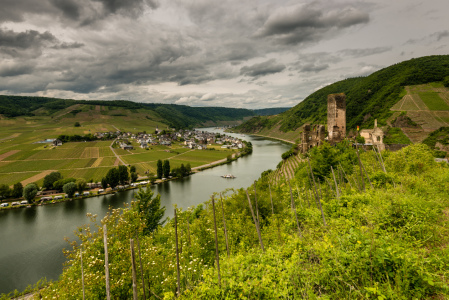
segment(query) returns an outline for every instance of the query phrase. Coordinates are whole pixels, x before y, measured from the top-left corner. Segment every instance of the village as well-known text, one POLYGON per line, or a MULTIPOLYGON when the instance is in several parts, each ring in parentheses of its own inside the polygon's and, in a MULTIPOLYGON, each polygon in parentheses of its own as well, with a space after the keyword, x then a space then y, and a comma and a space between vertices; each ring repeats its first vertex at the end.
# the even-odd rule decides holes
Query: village
MULTIPOLYGON (((226 135, 222 135, 218 133, 202 131, 200 130, 179 130, 177 131, 173 129, 170 131, 160 130, 156 127, 155 133, 151 134, 144 132, 135 133, 127 132, 120 132, 120 131, 113 133, 117 136, 116 145, 125 150, 132 150, 134 147, 131 142, 132 139, 140 148, 147 149, 152 146, 159 145, 170 146, 176 142, 183 144, 186 148, 200 150, 206 150, 208 145, 219 144, 217 145, 222 145, 221 148, 234 149, 243 149, 243 143, 240 139, 226 135)), ((100 139, 105 133, 96 133, 95 136, 100 139)))

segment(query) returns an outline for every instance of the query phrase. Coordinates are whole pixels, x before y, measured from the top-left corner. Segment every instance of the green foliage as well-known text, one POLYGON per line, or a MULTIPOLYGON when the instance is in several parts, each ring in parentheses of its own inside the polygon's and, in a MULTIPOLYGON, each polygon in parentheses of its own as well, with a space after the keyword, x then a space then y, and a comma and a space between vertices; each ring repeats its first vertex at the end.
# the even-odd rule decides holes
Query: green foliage
POLYGON ((53 184, 53 188, 59 191, 61 191, 62 190, 64 185, 70 182, 76 182, 76 179, 74 178, 64 178, 66 179, 61 179, 54 182, 53 184))
POLYGON ((81 124, 79 122, 75 122, 74 127, 81 127, 81 124))
POLYGON ((162 167, 163 173, 163 177, 168 178, 170 175, 170 165, 169 160, 164 160, 163 165, 163 169, 162 167))
POLYGON ((130 177, 129 174, 128 169, 125 165, 122 165, 118 166, 119 183, 122 185, 123 185, 128 182, 130 177))
POLYGON ((449 76, 446 76, 443 80, 442 82, 445 87, 449 87, 449 76))
POLYGON ((77 179, 75 183, 76 185, 77 190, 80 194, 83 193, 83 192, 86 188, 87 187, 87 183, 85 179, 81 178, 78 178, 80 179, 77 179))
POLYGON ((406 147, 396 152, 391 153, 388 157, 388 162, 387 166, 392 170, 397 173, 402 174, 420 174, 429 170, 433 168, 436 164, 434 160, 432 153, 427 145, 423 144, 415 144, 406 147))
POLYGON ((106 189, 108 186, 108 182, 106 178, 107 177, 103 177, 101 180, 101 185, 103 189, 106 189))
POLYGON ((138 178, 138 174, 135 172, 131 172, 130 175, 131 182, 136 182, 138 178))
POLYGON ((44 179, 43 183, 43 187, 47 189, 52 189, 53 187, 54 182, 55 182, 62 179, 62 176, 60 172, 51 172, 51 173, 45 176, 44 179))
POLYGON ((117 168, 111 168, 106 175, 106 177, 105 177, 107 182, 111 188, 115 188, 119 183, 120 177, 119 172, 117 168))
POLYGON ((17 182, 19 183, 14 184, 13 189, 11 193, 11 196, 14 198, 18 198, 22 197, 23 193, 23 186, 21 182, 17 182))
POLYGON ((408 145, 412 143, 409 138, 405 135, 401 129, 402 128, 392 127, 388 127, 384 137, 383 142, 386 144, 404 144, 408 145))
POLYGON ((0 184, 0 199, 9 197, 11 192, 11 191, 8 185, 4 184, 0 184))
POLYGON ((157 178, 160 179, 163 177, 163 167, 162 160, 159 159, 157 162, 157 178))
POLYGON ((420 92, 418 94, 421 99, 430 110, 434 110, 438 111, 445 110, 449 110, 449 107, 444 100, 440 97, 439 93, 435 92, 420 92))
POLYGON ((359 135, 356 137, 356 142, 361 144, 365 144, 365 138, 363 136, 359 135))
POLYGON ((162 219, 165 213, 165 207, 161 207, 161 201, 159 193, 155 198, 154 193, 148 185, 145 190, 140 187, 139 186, 139 190, 135 196, 137 202, 134 203, 134 209, 137 210, 142 219, 145 224, 145 226, 143 230, 143 234, 148 235, 164 224, 167 221, 162 219))
POLYGON ((259 109, 255 109, 253 110, 256 115, 261 116, 265 116, 276 115, 281 113, 290 109, 292 107, 280 107, 276 108, 271 108, 259 109))
POLYGON ((68 195, 69 199, 70 197, 71 199, 77 190, 77 184, 74 182, 69 182, 65 184, 64 183, 63 189, 64 193, 68 195))
POLYGON ((23 196, 28 202, 29 203, 33 202, 34 199, 37 194, 38 190, 38 188, 36 184, 32 183, 29 183, 23 190, 23 196))
POLYGON ((449 145, 449 127, 442 127, 437 130, 433 131, 426 139, 424 139, 422 143, 427 145, 428 146, 432 149, 436 149, 436 144, 439 143, 445 146, 449 145))

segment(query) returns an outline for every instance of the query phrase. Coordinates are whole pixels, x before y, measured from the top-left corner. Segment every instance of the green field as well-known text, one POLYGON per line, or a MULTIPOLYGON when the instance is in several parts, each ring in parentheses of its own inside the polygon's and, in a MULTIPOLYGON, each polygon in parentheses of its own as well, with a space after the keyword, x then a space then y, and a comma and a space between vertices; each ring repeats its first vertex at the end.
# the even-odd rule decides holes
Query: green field
POLYGON ((433 92, 419 92, 418 95, 430 110, 439 111, 445 111, 449 110, 449 107, 444 100, 440 97, 439 93, 433 92))
POLYGON ((190 163, 194 167, 213 162, 225 158, 234 151, 231 150, 191 150, 186 148, 180 143, 175 143, 171 147, 163 146, 150 146, 148 150, 142 149, 136 141, 130 140, 135 149, 129 151, 118 148, 110 149, 113 140, 85 142, 69 142, 57 147, 49 143, 35 143, 43 140, 56 138, 60 135, 83 135, 109 131, 114 132, 118 129, 125 132, 144 132, 153 133, 157 125, 160 129, 168 126, 164 124, 147 118, 150 113, 139 110, 132 110, 101 107, 93 105, 79 105, 57 112, 52 116, 21 117, 12 119, 0 119, 0 125, 2 129, 0 133, 0 184, 12 185, 18 182, 26 184, 32 181, 42 184, 44 176, 51 170, 59 171, 65 177, 84 178, 88 180, 100 181, 111 167, 116 166, 117 159, 116 154, 127 164, 135 165, 140 176, 145 176, 144 172, 148 170, 155 172, 158 159, 169 159, 172 167, 178 167, 182 164, 190 163), (81 111, 75 115, 70 112, 75 108, 81 111), (74 122, 79 122, 82 127, 74 127, 74 122))

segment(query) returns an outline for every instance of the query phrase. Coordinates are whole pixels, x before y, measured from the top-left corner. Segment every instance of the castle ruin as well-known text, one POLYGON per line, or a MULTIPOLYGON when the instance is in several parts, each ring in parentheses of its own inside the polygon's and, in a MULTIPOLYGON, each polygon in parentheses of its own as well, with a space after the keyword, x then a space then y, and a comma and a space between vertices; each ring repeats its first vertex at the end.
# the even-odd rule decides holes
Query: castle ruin
POLYGON ((344 93, 337 94, 332 94, 328 95, 328 110, 327 114, 328 132, 328 139, 329 143, 334 144, 340 142, 345 139, 346 135, 346 97, 344 93))
POLYGON ((324 140, 325 140, 325 126, 323 125, 315 125, 305 124, 303 127, 303 131, 302 131, 300 148, 299 150, 303 153, 307 152, 310 148, 321 145, 324 140))

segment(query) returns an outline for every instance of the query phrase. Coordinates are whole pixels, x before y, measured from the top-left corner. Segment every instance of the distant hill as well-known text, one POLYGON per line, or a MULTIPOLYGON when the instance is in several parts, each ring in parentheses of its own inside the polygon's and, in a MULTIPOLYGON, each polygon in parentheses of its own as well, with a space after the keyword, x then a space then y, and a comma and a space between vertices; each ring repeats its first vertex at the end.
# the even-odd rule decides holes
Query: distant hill
MULTIPOLYGON (((379 126, 387 126, 387 121, 394 113, 391 109, 406 93, 404 86, 418 85, 433 82, 448 82, 449 70, 449 55, 441 55, 416 58, 393 65, 378 71, 366 77, 350 78, 329 85, 311 94, 303 101, 291 109, 276 116, 257 116, 237 127, 236 131, 252 133, 262 132, 266 135, 281 135, 298 130, 305 123, 327 124, 327 95, 335 93, 345 93, 347 104, 347 130, 355 129, 358 124, 361 128, 368 128, 374 126, 374 120, 378 119, 379 126)), ((296 138, 292 135, 291 141, 296 138)))
POLYGON ((276 115, 291 109, 291 107, 277 107, 275 108, 256 109, 252 110, 256 115, 261 116, 265 116, 276 115))
POLYGON ((255 116, 254 112, 248 109, 244 109, 217 107, 191 107, 183 105, 146 103, 139 103, 130 101, 116 100, 112 101, 92 100, 78 100, 62 99, 41 97, 19 96, 0 95, 0 114, 6 117, 32 116, 37 115, 58 116, 69 112, 75 114, 81 110, 77 109, 68 109, 78 105, 100 105, 108 108, 112 111, 118 108, 136 112, 137 110, 145 112, 171 127, 178 128, 184 128, 196 126, 206 123, 213 123, 231 121, 242 120, 246 117, 255 116))

